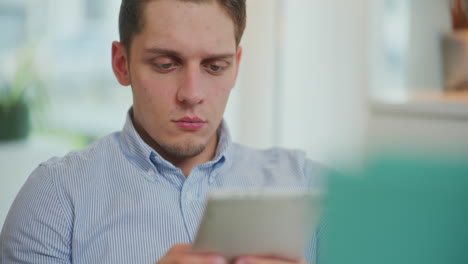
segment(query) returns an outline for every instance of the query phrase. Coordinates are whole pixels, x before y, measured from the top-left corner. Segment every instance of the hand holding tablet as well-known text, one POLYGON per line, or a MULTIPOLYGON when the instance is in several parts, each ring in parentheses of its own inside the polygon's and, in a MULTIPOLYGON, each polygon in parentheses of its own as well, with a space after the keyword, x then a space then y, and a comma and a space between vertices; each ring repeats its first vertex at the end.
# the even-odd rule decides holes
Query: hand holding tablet
POLYGON ((257 190, 255 191, 217 191, 209 194, 208 202, 194 242, 190 251, 196 253, 216 253, 224 256, 229 260, 241 256, 263 256, 297 260, 302 258, 305 248, 310 241, 318 223, 323 200, 323 193, 318 192, 302 191, 257 190))

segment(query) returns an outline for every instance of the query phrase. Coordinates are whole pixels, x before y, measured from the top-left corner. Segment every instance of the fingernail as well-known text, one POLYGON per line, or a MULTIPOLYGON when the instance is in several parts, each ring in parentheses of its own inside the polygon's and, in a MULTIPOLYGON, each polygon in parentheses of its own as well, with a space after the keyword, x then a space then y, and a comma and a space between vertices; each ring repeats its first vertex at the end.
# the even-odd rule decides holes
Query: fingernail
POLYGON ((247 264, 247 260, 246 262, 245 258, 238 258, 235 262, 235 264, 247 264))
POLYGON ((215 261, 214 259, 214 264, 227 264, 227 262, 224 257, 216 257, 215 261))

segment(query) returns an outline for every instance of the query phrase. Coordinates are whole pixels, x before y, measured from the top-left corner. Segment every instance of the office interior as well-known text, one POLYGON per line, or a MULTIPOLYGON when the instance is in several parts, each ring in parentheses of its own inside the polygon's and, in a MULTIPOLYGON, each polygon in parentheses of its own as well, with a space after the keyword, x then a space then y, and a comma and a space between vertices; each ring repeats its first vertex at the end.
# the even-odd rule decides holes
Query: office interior
MULTIPOLYGON (((418 150, 422 152, 441 151, 465 156, 468 149, 468 90, 462 87, 452 88, 446 86, 447 70, 443 40, 460 32, 453 28, 451 13, 454 1, 446 0, 363 0, 341 1, 307 0, 248 0, 248 24, 242 43, 244 51, 239 77, 226 110, 225 117, 235 141, 256 148, 285 147, 305 150, 308 157, 334 168, 345 169, 361 163, 370 152, 396 148, 418 150)), ((41 162, 55 156, 62 156, 71 150, 83 148, 98 138, 122 128, 131 102, 131 88, 120 86, 114 78, 110 63, 112 41, 118 39, 117 20, 120 0, 47 0, 39 1, 17 0, 0 0, 0 85, 6 87, 27 64, 32 81, 25 89, 30 116, 30 127, 25 138, 0 141, 0 227, 16 194, 33 169, 41 162)))

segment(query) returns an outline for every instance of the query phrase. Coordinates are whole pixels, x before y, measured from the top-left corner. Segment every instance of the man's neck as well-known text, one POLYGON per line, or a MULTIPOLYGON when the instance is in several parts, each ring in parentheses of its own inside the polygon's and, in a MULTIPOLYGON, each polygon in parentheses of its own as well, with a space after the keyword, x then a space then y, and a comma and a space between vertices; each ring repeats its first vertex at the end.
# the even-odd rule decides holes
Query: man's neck
POLYGON ((196 166, 212 160, 216 154, 217 147, 218 141, 218 136, 215 134, 215 138, 208 143, 203 151, 198 155, 193 157, 187 158, 177 158, 165 156, 159 152, 158 153, 165 159, 170 162, 176 167, 180 168, 185 177, 188 177, 192 169, 196 166))

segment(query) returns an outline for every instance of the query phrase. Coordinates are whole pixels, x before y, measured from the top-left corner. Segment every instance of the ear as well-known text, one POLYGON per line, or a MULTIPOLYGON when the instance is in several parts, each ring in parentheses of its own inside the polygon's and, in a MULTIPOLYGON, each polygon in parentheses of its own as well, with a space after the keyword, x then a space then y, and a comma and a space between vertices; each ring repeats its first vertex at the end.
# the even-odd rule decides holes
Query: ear
POLYGON ((120 43, 116 41, 115 40, 112 44, 112 67, 114 74, 121 85, 126 86, 130 85, 130 77, 128 65, 128 58, 126 50, 124 46, 120 43))
POLYGON ((239 68, 242 56, 242 47, 240 46, 237 47, 236 58, 236 69, 235 78, 236 80, 239 72, 239 68))

